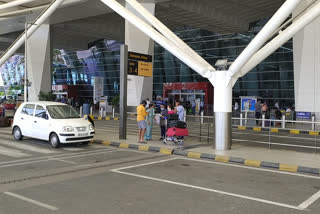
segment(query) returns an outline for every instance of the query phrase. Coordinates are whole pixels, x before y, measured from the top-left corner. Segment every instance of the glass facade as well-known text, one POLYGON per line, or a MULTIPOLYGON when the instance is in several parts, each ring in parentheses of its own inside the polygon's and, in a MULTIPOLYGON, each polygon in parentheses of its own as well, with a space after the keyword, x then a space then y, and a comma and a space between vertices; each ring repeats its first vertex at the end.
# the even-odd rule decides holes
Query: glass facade
MULTIPOLYGON (((104 77, 104 95, 110 98, 119 95, 119 55, 120 43, 115 41, 99 40, 89 45, 89 49, 82 51, 54 50, 52 82, 53 80, 53 85, 72 85, 76 87, 78 97, 87 98, 92 98, 93 94, 93 86, 94 82, 93 77, 104 77)), ((292 41, 289 41, 283 46, 246 75, 238 80, 233 89, 233 99, 238 100, 240 96, 258 96, 270 104, 279 101, 281 105, 286 106, 294 104, 294 91, 293 58, 292 41)), ((199 29, 194 29, 187 27, 176 29, 175 33, 196 51, 200 55, 211 64, 214 65, 218 59, 222 59, 226 58, 230 61, 234 61, 236 58, 255 36, 266 22, 265 20, 251 24, 249 31, 245 33, 229 34, 219 34, 199 29)), ((163 96, 163 83, 188 82, 207 82, 209 81, 199 75, 166 50, 155 43, 154 54, 153 96, 163 96)), ((13 61, 9 60, 0 70, 3 79, 6 84, 13 84, 20 81, 24 68, 22 63, 15 63, 15 61, 23 62, 23 59, 13 61)))

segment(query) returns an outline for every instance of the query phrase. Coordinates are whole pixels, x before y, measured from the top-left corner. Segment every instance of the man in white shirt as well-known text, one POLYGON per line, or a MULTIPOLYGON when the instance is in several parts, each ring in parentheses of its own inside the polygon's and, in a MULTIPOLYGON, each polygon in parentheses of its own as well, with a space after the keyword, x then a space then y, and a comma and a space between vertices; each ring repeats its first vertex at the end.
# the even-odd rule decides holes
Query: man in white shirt
POLYGON ((150 105, 150 102, 148 97, 146 100, 147 104, 146 105, 146 109, 148 109, 150 105))

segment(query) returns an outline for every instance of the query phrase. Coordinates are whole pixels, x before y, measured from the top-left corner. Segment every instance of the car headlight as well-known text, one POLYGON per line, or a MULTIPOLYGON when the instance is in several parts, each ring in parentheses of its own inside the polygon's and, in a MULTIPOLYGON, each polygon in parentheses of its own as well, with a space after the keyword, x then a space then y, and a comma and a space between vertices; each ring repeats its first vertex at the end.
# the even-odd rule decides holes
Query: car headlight
POLYGON ((74 128, 70 126, 65 126, 62 128, 62 132, 73 132, 74 130, 74 128))
POLYGON ((89 125, 89 130, 92 131, 94 130, 94 128, 92 124, 89 125))

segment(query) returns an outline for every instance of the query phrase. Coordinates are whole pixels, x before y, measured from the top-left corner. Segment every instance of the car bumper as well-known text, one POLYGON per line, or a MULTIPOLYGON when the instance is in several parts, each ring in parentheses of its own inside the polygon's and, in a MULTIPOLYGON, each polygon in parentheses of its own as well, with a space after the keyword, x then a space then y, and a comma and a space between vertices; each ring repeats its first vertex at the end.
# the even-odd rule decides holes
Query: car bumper
POLYGON ((95 132, 93 131, 92 131, 85 136, 81 135, 80 135, 76 133, 60 133, 59 136, 60 143, 66 144, 67 143, 71 143, 86 142, 91 141, 94 137, 95 132))

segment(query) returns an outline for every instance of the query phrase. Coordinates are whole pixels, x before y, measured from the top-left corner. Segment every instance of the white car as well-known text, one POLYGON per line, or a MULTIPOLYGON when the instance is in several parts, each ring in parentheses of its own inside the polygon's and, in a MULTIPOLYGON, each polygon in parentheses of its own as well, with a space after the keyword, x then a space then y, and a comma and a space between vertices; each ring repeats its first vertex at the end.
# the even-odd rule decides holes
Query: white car
POLYGON ((93 125, 88 121, 80 117, 80 115, 70 106, 65 104, 54 102, 45 102, 40 101, 36 102, 27 102, 20 105, 15 114, 12 126, 12 134, 16 140, 22 140, 23 136, 49 141, 53 148, 59 147, 60 143, 89 143, 93 138, 95 133, 93 125))

